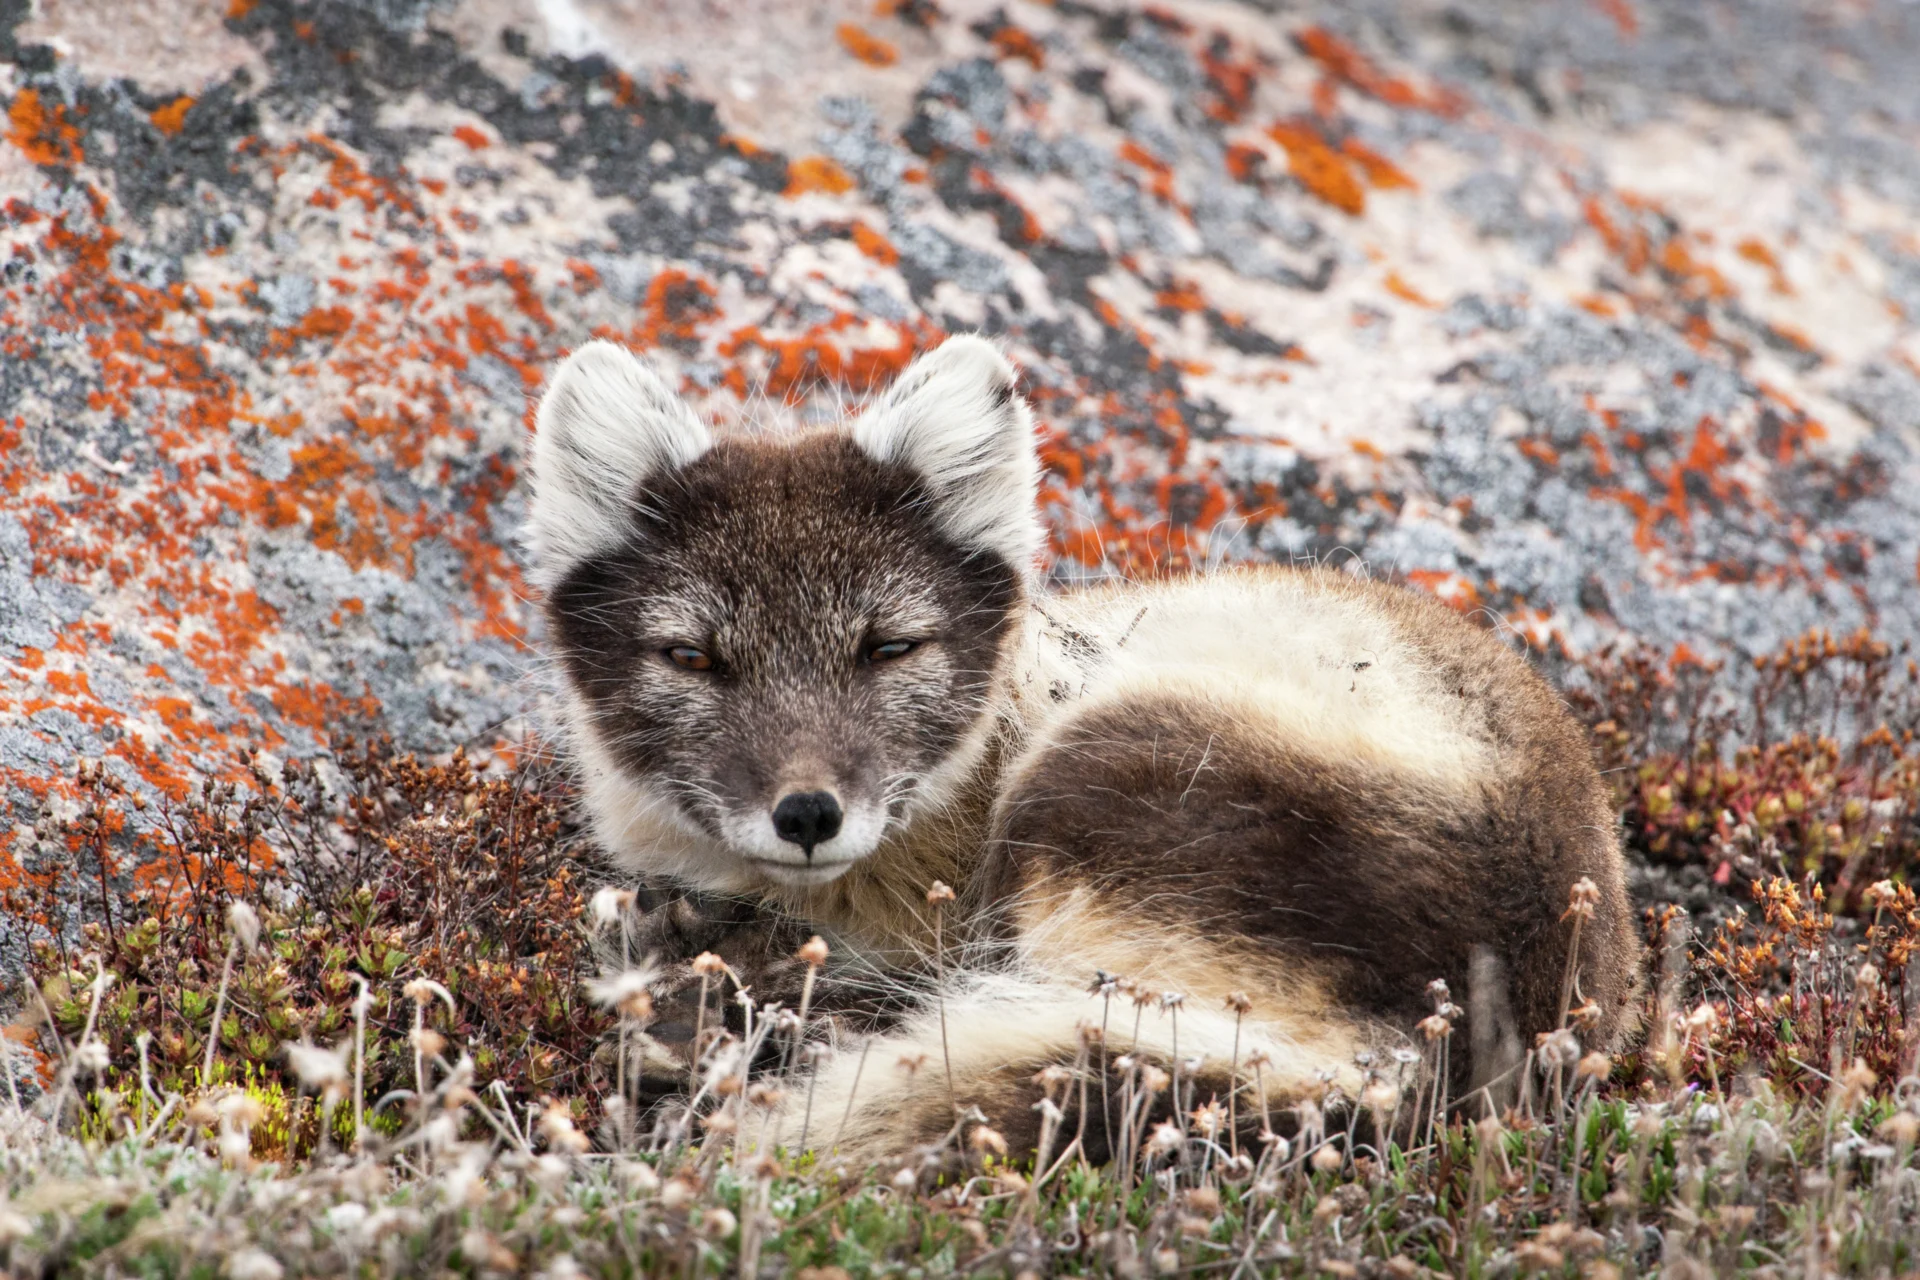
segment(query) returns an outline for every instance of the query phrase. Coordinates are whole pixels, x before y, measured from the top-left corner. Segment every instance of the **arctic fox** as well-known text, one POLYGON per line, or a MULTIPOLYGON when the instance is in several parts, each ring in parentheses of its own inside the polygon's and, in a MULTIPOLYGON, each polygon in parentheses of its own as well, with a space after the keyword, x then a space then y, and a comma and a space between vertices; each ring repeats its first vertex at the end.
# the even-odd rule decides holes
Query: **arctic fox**
MULTIPOLYGON (((1270 1099, 1362 1088, 1359 1063, 1433 1014, 1432 979, 1477 994, 1524 1043, 1563 1024, 1569 947, 1585 1045, 1610 1048, 1629 1017, 1639 959, 1612 809, 1583 735, 1548 686, 1496 639, 1427 597, 1327 569, 1245 568, 1174 580, 1053 592, 1041 585, 1034 422, 1006 359, 985 339, 957 336, 915 361, 886 393, 843 427, 782 435, 716 434, 639 359, 609 342, 589 342, 559 367, 539 407, 532 449, 532 559, 564 685, 563 712, 594 833, 624 869, 752 902, 804 921, 871 970, 940 970, 943 995, 878 1035, 865 1081, 850 1095, 860 1051, 835 1054, 814 1084, 820 1116, 858 1100, 841 1141, 870 1152, 948 1130, 957 1106, 978 1105, 1013 1137, 1032 1140, 1035 1071, 1074 1063, 1104 1004, 1087 993, 1097 974, 1123 975, 1137 992, 1180 993, 1170 1010, 1107 1010, 1112 1053, 1134 1051, 1226 1096, 1257 1053, 1270 1099), (930 963, 937 911, 946 933, 991 964, 930 963), (1569 893, 1585 879, 1583 917, 1568 920, 1569 893), (959 891, 951 906, 928 903, 935 881, 959 891)), ((1496 1038, 1473 1028, 1484 1078, 1496 1038)))

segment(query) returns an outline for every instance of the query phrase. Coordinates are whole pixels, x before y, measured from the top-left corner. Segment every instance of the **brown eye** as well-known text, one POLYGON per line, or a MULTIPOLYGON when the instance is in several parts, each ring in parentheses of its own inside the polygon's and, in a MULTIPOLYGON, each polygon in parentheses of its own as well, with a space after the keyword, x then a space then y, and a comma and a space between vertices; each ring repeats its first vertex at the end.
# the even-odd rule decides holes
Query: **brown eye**
POLYGON ((894 641, 869 645, 865 651, 864 658, 868 663, 890 661, 904 656, 918 647, 920 642, 910 641, 894 641))
POLYGON ((666 652, 671 661, 681 668, 693 671, 710 671, 714 665, 711 656, 701 649, 690 646, 677 646, 670 648, 666 652))

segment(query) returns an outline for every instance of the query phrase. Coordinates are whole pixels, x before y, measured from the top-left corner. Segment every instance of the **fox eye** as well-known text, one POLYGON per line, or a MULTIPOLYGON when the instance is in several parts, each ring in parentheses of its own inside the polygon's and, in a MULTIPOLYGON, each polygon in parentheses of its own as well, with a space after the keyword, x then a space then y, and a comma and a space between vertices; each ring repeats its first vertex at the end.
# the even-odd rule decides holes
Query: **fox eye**
POLYGON ((666 656, 676 665, 684 669, 703 672, 711 670, 714 664, 711 656, 701 649, 691 646, 675 646, 666 650, 666 656))
POLYGON ((865 648, 863 660, 869 663, 890 661, 904 656, 920 646, 918 641, 902 641, 874 643, 865 648))

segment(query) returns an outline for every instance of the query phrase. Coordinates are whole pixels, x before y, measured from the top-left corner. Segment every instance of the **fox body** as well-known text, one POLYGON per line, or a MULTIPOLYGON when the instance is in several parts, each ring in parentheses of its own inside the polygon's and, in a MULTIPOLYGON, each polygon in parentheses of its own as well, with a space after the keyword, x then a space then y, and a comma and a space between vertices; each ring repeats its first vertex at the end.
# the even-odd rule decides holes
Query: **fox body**
MULTIPOLYGON (((540 407, 533 447, 533 562, 563 680, 563 713, 594 831, 620 867, 802 919, 870 973, 939 971, 941 1012, 910 1013, 879 1034, 885 1068, 867 1072, 843 1141, 868 1149, 949 1128, 955 1103, 977 1103, 1017 1136, 1030 1130, 1033 1073, 1082 1054, 1080 1024, 1108 1016, 1114 1053, 1130 1047, 1228 1087, 1256 1052, 1273 1097, 1361 1087, 1356 1058, 1406 1035, 1432 1009, 1431 980, 1475 996, 1472 1071, 1484 1079, 1526 1038, 1560 1026, 1570 945, 1588 1045, 1609 1048, 1625 1027, 1639 962, 1612 810, 1583 736, 1549 687, 1497 640, 1431 599, 1328 569, 1251 568, 1138 585, 1042 590, 1034 424, 1007 363, 985 340, 956 337, 914 363, 888 392, 844 427, 778 436, 716 435, 642 363, 610 343, 589 343, 560 367, 540 407), (1185 999, 1173 1010, 1118 1013, 1087 993, 1101 970, 1185 999), (1599 891, 1581 928, 1564 918, 1571 888, 1584 877, 1599 891), (951 907, 927 902, 936 880, 959 889, 951 907), (924 1054, 948 1069, 892 1070, 924 1054), (937 911, 949 954, 932 963, 937 911)), ((861 1053, 834 1056, 814 1084, 820 1114, 838 1115, 861 1053)))

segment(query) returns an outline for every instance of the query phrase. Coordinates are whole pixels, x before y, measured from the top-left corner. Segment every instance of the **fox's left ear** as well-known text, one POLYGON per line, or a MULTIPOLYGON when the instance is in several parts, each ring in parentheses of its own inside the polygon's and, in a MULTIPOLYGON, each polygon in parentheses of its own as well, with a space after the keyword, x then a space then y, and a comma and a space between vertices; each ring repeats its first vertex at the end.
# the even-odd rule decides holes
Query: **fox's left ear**
POLYGON ((963 548, 991 550, 1005 558, 1024 577, 1034 573, 1043 538, 1036 516, 1039 469, 1031 410, 1015 389, 1016 372, 993 344, 975 335, 956 336, 912 362, 886 394, 853 423, 854 441, 875 460, 912 467, 930 484, 940 526, 963 548))

